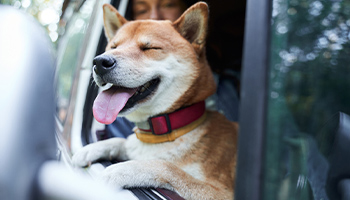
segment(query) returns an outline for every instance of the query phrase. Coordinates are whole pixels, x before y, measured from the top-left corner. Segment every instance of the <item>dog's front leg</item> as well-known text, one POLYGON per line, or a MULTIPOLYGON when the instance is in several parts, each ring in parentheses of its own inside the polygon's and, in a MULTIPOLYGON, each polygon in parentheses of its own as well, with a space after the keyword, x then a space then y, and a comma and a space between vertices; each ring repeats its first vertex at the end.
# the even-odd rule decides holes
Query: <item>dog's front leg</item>
POLYGON ((208 183, 203 180, 199 180, 190 175, 172 163, 161 160, 132 160, 112 165, 106 168, 102 175, 101 179, 109 184, 113 186, 128 188, 138 187, 155 188, 162 188, 174 191, 176 192, 184 198, 188 200, 195 199, 195 200, 199 199, 203 200, 210 199, 222 200, 227 199, 233 199, 232 188, 228 188, 221 184, 214 182, 208 183))
POLYGON ((124 146, 125 140, 124 138, 113 138, 109 139, 90 144, 85 146, 74 154, 72 158, 72 161, 75 166, 83 167, 88 166, 92 163, 102 159, 109 160, 118 159, 116 160, 123 161, 128 160, 128 158, 126 154, 124 146))

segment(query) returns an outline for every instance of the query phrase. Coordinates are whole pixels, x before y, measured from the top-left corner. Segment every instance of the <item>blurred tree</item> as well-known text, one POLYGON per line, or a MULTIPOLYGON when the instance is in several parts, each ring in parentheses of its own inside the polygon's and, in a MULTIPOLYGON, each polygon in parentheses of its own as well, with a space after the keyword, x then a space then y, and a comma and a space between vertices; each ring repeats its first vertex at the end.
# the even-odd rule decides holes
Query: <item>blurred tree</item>
POLYGON ((63 0, 0 0, 1 4, 4 4, 11 5, 28 13, 35 17, 42 26, 45 27, 52 41, 52 42, 56 42, 59 36, 59 25, 60 17, 62 14, 62 10, 63 0))

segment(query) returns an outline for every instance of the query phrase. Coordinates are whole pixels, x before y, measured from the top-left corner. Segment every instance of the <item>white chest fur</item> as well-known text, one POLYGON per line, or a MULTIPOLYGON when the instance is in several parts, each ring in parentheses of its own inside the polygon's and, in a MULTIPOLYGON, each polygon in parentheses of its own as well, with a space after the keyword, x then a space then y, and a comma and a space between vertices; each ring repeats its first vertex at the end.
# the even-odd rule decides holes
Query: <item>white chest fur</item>
MULTIPOLYGON (((191 151, 191 149, 195 147, 195 143, 199 141, 204 132, 202 128, 200 127, 184 135, 172 142, 168 142, 156 144, 144 143, 137 139, 135 134, 129 136, 125 144, 126 151, 128 156, 130 160, 164 160, 169 161, 175 163, 181 163, 181 160, 184 155, 191 151)), ((183 170, 194 177, 198 179, 204 179, 200 164, 195 162, 180 166, 183 170)))

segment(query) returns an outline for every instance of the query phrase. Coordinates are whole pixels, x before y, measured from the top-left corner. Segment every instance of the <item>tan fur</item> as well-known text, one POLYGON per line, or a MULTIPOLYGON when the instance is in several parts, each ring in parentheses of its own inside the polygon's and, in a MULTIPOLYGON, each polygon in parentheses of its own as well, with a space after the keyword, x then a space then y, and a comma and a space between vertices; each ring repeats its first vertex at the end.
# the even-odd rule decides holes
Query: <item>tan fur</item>
MULTIPOLYGON (((214 93, 216 88, 212 74, 206 58, 205 47, 204 49, 207 26, 208 12, 202 11, 206 9, 206 4, 198 4, 197 7, 194 6, 189 9, 175 22, 173 24, 169 21, 157 21, 151 20, 127 22, 125 19, 121 20, 124 24, 118 23, 107 26, 119 29, 121 25, 126 25, 118 33, 118 34, 110 40, 106 48, 106 51, 111 50, 111 47, 120 47, 121 50, 115 50, 111 52, 116 56, 125 56, 132 57, 136 62, 141 63, 145 56, 158 60, 162 59, 167 53, 171 52, 183 60, 192 62, 195 67, 196 65, 196 74, 191 74, 195 80, 187 92, 170 108, 163 113, 171 112, 183 106, 187 106, 205 99, 214 93), (186 29, 193 29, 193 21, 185 18, 186 14, 195 9, 198 10, 196 14, 203 14, 203 22, 200 22, 202 27, 199 29, 195 40, 191 42, 192 46, 188 46, 188 42, 183 37, 179 37, 179 34, 185 35, 187 34, 186 29), (151 41, 161 41, 159 46, 163 46, 169 52, 164 52, 156 55, 148 51, 146 55, 140 56, 142 54, 139 47, 146 45, 141 41, 136 39, 145 34, 154 36, 148 40, 151 41), (188 27, 183 27, 185 20, 189 20, 188 27), (129 45, 129 48, 121 48, 127 45, 129 45), (150 32, 152 34, 146 34, 150 32), (200 76, 200 79, 196 78, 200 76)), ((104 5, 105 10, 109 9, 114 10, 108 12, 117 12, 111 5, 104 5)), ((105 32, 117 32, 117 30, 107 31, 105 32)), ((116 14, 117 18, 121 18, 119 14, 116 14)))
MULTIPOLYGON (((101 158, 109 159, 131 160, 107 167, 102 178, 112 184, 125 187, 159 187, 174 190, 186 199, 233 199, 237 149, 238 124, 229 121, 222 115, 215 111, 207 111, 207 118, 199 127, 171 142, 155 144, 148 144, 140 141, 132 134, 128 139, 114 138, 86 146, 73 157, 73 162, 82 167, 101 158)), ((147 66, 148 62, 158 61, 162 62, 171 56, 175 58, 176 65, 180 63, 189 67, 187 77, 177 77, 178 79, 182 78, 187 89, 183 91, 179 88, 180 95, 174 100, 167 99, 166 102, 172 101, 171 105, 158 111, 142 106, 126 116, 132 119, 144 119, 136 117, 143 115, 148 116, 163 113, 168 113, 180 108, 204 100, 215 92, 215 85, 212 73, 205 56, 205 40, 207 27, 208 9, 206 3, 198 3, 188 9, 176 22, 147 20, 129 22, 122 18, 112 6, 104 4, 105 18, 105 28, 109 42, 106 48, 106 53, 117 58, 122 62, 127 62, 130 71, 134 74, 146 75, 152 66, 147 66), (161 50, 155 50, 143 51, 142 48, 150 45, 161 48, 161 50), (117 33, 112 37, 110 33, 117 33), (109 21, 113 18, 117 21, 109 21)), ((146 98, 145 103, 152 100, 146 98)))

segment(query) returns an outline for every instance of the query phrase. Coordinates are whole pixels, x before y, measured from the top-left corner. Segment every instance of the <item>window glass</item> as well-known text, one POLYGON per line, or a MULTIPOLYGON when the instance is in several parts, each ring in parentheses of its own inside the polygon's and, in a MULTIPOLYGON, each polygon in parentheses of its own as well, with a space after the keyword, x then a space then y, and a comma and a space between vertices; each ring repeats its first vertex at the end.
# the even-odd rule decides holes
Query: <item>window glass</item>
POLYGON ((86 34, 86 32, 91 15, 94 1, 87 1, 79 10, 69 21, 68 27, 65 34, 59 47, 59 53, 57 75, 57 107, 56 109, 58 118, 63 124, 66 119, 68 110, 68 108, 72 90, 73 82, 75 77, 75 73, 79 64, 80 54, 82 47, 83 40, 86 34))
POLYGON ((268 97, 266 129, 266 134, 263 181, 263 197, 268 200, 277 199, 328 199, 325 188, 329 164, 328 157, 332 147, 335 133, 329 129, 325 129, 326 125, 330 118, 339 112, 350 113, 350 1, 286 0, 273 0, 271 32, 271 38, 269 70, 268 97))

